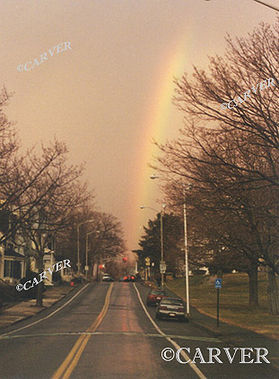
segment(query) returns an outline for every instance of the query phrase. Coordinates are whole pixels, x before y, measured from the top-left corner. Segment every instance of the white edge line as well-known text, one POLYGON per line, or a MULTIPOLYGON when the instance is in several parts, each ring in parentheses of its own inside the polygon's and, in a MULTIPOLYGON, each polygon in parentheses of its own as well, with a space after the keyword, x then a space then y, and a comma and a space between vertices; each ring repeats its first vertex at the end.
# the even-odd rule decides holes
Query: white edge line
POLYGON ((72 297, 64 304, 59 308, 45 317, 38 320, 32 323, 25 326, 9 332, 7 333, 1 334, 0 337, 6 336, 8 335, 19 331, 30 327, 37 324, 42 321, 47 319, 51 317, 66 306, 76 297, 86 288, 89 286, 89 283, 83 287, 72 297))
MULTIPOLYGON (((157 331, 169 341, 177 350, 181 348, 178 344, 169 337, 163 332, 162 331, 154 321, 147 310, 142 300, 139 292, 134 282, 133 284, 135 289, 137 293, 138 298, 143 309, 149 319, 157 331)), ((196 365, 192 362, 190 362, 189 365, 195 372, 198 376, 201 379, 206 379, 206 377, 196 365)), ((180 354, 188 361, 191 358, 186 354, 184 350, 182 350, 180 354)))

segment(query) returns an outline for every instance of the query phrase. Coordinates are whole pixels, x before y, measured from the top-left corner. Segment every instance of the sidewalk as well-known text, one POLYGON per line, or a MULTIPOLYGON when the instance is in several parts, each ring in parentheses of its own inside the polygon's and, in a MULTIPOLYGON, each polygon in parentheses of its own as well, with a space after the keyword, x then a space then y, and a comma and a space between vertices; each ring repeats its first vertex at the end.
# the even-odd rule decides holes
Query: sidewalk
MULTIPOLYGON (((205 330, 211 334, 215 337, 217 337, 229 345, 232 345, 236 347, 265 347, 270 353, 266 356, 273 366, 279 370, 279 341, 268 337, 262 334, 256 333, 248 329, 229 324, 229 322, 220 321, 218 328, 216 324, 216 319, 200 312, 194 307, 190 307, 190 322, 195 325, 205 330)), ((169 293, 174 293, 173 292, 168 289, 169 293)), ((279 323, 279 316, 278 321, 279 323)))
POLYGON ((12 325, 13 324, 30 317, 48 308, 54 304, 65 296, 72 290, 75 288, 68 286, 59 286, 55 287, 51 287, 46 290, 43 295, 43 307, 36 306, 36 299, 26 300, 14 305, 0 311, 0 330, 12 325))

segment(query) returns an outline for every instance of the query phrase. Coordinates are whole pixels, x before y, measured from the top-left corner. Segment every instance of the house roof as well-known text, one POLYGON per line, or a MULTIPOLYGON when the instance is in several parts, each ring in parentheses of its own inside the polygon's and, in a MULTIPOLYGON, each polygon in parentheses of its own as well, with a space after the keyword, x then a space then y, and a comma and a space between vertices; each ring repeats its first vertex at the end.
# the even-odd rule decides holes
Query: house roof
POLYGON ((24 256, 16 252, 13 248, 9 247, 10 248, 6 248, 4 252, 4 256, 9 257, 24 258, 24 256))

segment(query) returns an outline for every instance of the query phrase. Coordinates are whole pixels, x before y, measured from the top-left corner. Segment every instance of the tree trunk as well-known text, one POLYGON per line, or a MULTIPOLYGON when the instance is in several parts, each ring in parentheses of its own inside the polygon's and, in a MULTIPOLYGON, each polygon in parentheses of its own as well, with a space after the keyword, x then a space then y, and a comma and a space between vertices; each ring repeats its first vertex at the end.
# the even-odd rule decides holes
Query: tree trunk
POLYGON ((270 269, 269 268, 268 275, 268 285, 267 292, 269 304, 269 310, 270 314, 278 315, 279 313, 279 276, 270 269))
MULTIPOLYGON (((41 281, 37 286, 37 294, 36 305, 42 307, 43 305, 43 281, 41 281)), ((39 253, 38 262, 38 266, 39 274, 44 271, 43 258, 43 254, 41 253, 39 253)))
POLYGON ((251 264, 248 272, 249 280, 249 306, 257 307, 259 305, 258 300, 258 269, 257 265, 251 264))

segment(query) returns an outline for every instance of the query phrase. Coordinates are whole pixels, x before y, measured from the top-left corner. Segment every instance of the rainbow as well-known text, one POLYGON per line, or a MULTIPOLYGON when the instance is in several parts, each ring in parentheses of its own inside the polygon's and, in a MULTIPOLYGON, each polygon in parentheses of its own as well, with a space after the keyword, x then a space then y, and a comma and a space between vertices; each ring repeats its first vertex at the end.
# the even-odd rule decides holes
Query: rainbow
POLYGON ((157 198, 155 192, 158 188, 155 183, 148 185, 149 178, 152 173, 152 169, 149 166, 153 159, 159 153, 155 145, 154 147, 153 140, 160 142, 165 142, 168 128, 173 128, 171 121, 171 114, 176 110, 172 102, 175 86, 172 80, 176 77, 179 78, 185 70, 187 49, 186 48, 187 44, 184 37, 182 42, 179 46, 175 46, 173 50, 167 52, 167 56, 157 78, 157 83, 155 91, 152 97, 153 101, 142 123, 143 136, 142 139, 143 143, 137 147, 138 151, 138 155, 135 165, 135 174, 134 187, 131 192, 131 199, 129 203, 136 206, 136 209, 131 209, 130 213, 131 227, 133 230, 129 231, 136 238, 141 235, 140 227, 146 219, 146 214, 138 208, 141 204, 150 205, 151 199, 157 198))

